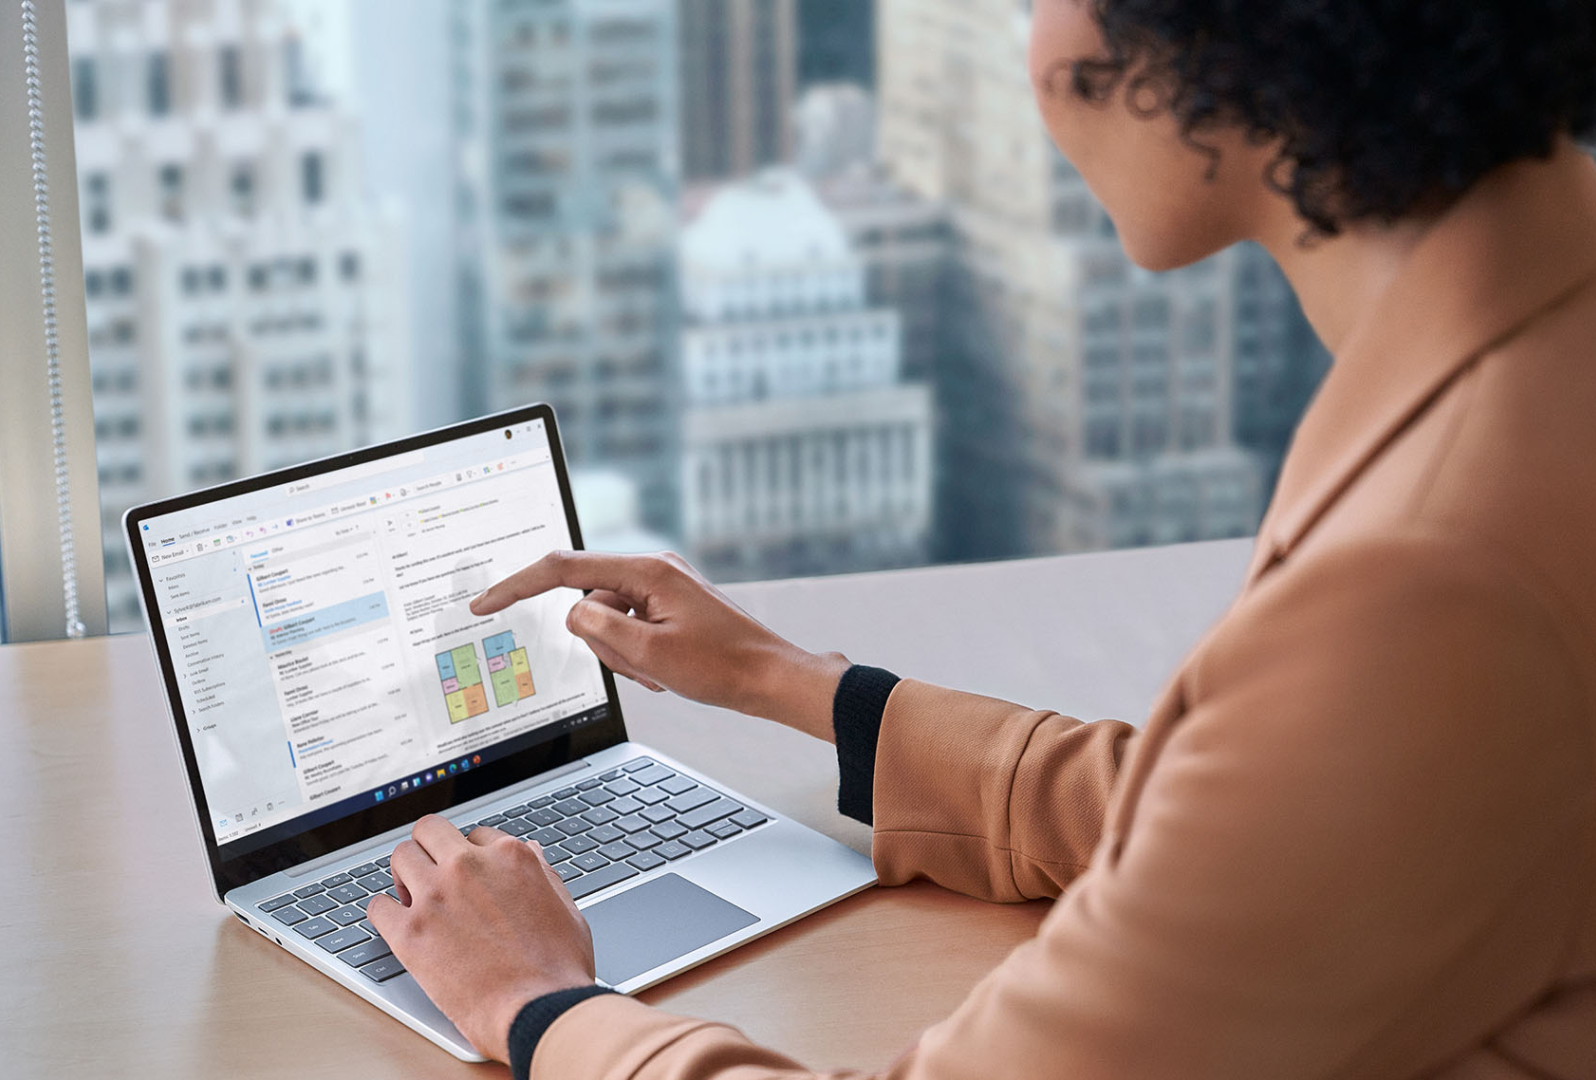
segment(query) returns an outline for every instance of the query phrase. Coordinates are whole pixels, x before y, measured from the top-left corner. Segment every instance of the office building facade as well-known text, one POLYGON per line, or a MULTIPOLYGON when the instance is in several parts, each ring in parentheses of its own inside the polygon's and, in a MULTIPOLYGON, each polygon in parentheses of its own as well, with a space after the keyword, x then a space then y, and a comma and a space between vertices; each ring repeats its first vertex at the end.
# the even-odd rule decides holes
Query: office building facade
POLYGON ((800 86, 807 87, 822 83, 849 82, 868 89, 874 86, 876 61, 876 0, 799 0, 799 51, 798 66, 800 86))
POLYGON ((706 572, 724 580, 917 565, 927 559, 932 521, 932 401, 928 387, 901 382, 901 323, 896 311, 867 304, 865 267, 837 220, 797 175, 783 170, 731 185, 711 196, 683 235, 681 271, 684 297, 683 360, 687 399, 682 473, 685 544, 706 572))
POLYGON ((689 181, 717 180, 747 175, 755 170, 788 161, 792 147, 790 116, 795 96, 798 48, 795 0, 680 0, 679 18, 681 109, 681 149, 684 178, 689 181))
POLYGON ((677 138, 676 4, 671 0, 559 0, 533 5, 505 5, 493 0, 464 0, 454 8, 453 30, 459 261, 457 271, 462 390, 466 411, 479 412, 542 400, 555 406, 569 458, 575 467, 615 469, 637 483, 646 527, 676 534, 678 418, 674 244, 676 232, 677 138))
POLYGON ((1115 239, 1111 223, 1078 174, 1051 144, 1035 108, 1026 72, 1027 6, 1010 0, 880 0, 878 110, 881 157, 895 181, 950 210, 956 254, 949 315, 972 377, 957 427, 970 450, 953 456, 965 473, 948 479, 948 518, 962 530, 947 543, 966 557, 1082 550, 1111 545, 1246 534, 1261 516, 1263 472, 1257 459, 1235 443, 1232 414, 1238 256, 1232 251, 1177 273, 1153 275, 1132 266, 1115 239), (1177 495, 1195 484, 1206 494, 1196 501, 1177 495))
POLYGON ((140 613, 120 534, 119 514, 129 505, 397 436, 410 427, 408 335, 401 329, 405 266, 396 225, 361 197, 358 132, 351 117, 317 96, 290 24, 273 5, 230 0, 198 5, 158 0, 89 0, 68 5, 85 282, 111 628, 135 629, 140 613))

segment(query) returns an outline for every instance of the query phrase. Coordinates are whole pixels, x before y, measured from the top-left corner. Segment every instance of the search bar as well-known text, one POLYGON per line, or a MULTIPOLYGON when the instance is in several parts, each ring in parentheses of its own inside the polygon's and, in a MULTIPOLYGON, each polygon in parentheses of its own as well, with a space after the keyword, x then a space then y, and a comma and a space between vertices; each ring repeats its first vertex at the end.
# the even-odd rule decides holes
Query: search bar
POLYGON ((424 462, 424 451, 417 450, 323 474, 290 484, 286 488, 286 495, 295 496, 324 489, 406 468, 421 466, 424 462))

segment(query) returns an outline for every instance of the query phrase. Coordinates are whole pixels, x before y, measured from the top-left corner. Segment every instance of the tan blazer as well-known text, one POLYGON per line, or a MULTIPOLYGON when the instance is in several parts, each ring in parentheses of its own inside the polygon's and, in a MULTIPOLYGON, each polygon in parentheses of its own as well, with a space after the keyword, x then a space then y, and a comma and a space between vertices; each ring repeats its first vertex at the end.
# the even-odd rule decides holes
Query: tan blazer
MULTIPOLYGON (((923 877, 998 902, 1063 894, 1037 934, 980 983, 954 1015, 925 1032, 885 1075, 916 1080, 1268 1080, 1438 1077, 1447 1080, 1591 1080, 1596 1077, 1596 293, 1596 167, 1567 145, 1551 161, 1510 165, 1479 183, 1422 242, 1397 282, 1352 335, 1298 432, 1242 595, 1176 673, 1141 734, 906 681, 893 691, 882 725, 875 782, 874 862, 887 885, 923 877)), ((533 1077, 763 1080, 809 1074, 723 1025, 668 1015, 623 997, 599 996, 557 1019, 536 1051, 533 1077)))

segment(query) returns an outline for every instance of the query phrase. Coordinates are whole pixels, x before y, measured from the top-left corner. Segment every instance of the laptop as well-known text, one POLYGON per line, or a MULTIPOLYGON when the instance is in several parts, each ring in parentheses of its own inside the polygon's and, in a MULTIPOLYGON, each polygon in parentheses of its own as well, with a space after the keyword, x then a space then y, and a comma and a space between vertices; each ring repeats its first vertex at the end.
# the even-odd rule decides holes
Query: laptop
POLYGON ((463 1060, 482 1059, 424 993, 363 916, 370 896, 393 889, 388 855, 420 816, 442 813, 465 831, 488 825, 540 846, 592 926, 599 980, 624 993, 634 993, 875 883, 871 861, 667 755, 628 740, 613 676, 564 625, 578 592, 560 589, 486 618, 471 615, 467 602, 489 585, 553 550, 581 548, 581 536, 552 409, 536 405, 131 509, 123 524, 216 896, 245 925, 463 1060))

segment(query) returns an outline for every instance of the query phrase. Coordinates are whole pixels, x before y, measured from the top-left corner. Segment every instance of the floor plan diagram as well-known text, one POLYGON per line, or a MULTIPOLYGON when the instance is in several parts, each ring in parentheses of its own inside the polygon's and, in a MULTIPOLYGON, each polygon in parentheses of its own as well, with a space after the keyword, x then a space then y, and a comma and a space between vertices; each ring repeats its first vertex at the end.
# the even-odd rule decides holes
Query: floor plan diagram
POLYGON ((496 706, 504 707, 536 694, 525 647, 517 648, 513 632, 507 631, 484 639, 483 643, 491 683, 493 687, 496 706))
POLYGON ((475 645, 467 644, 436 655, 436 662, 451 722, 458 723, 487 712, 489 707, 475 645))

